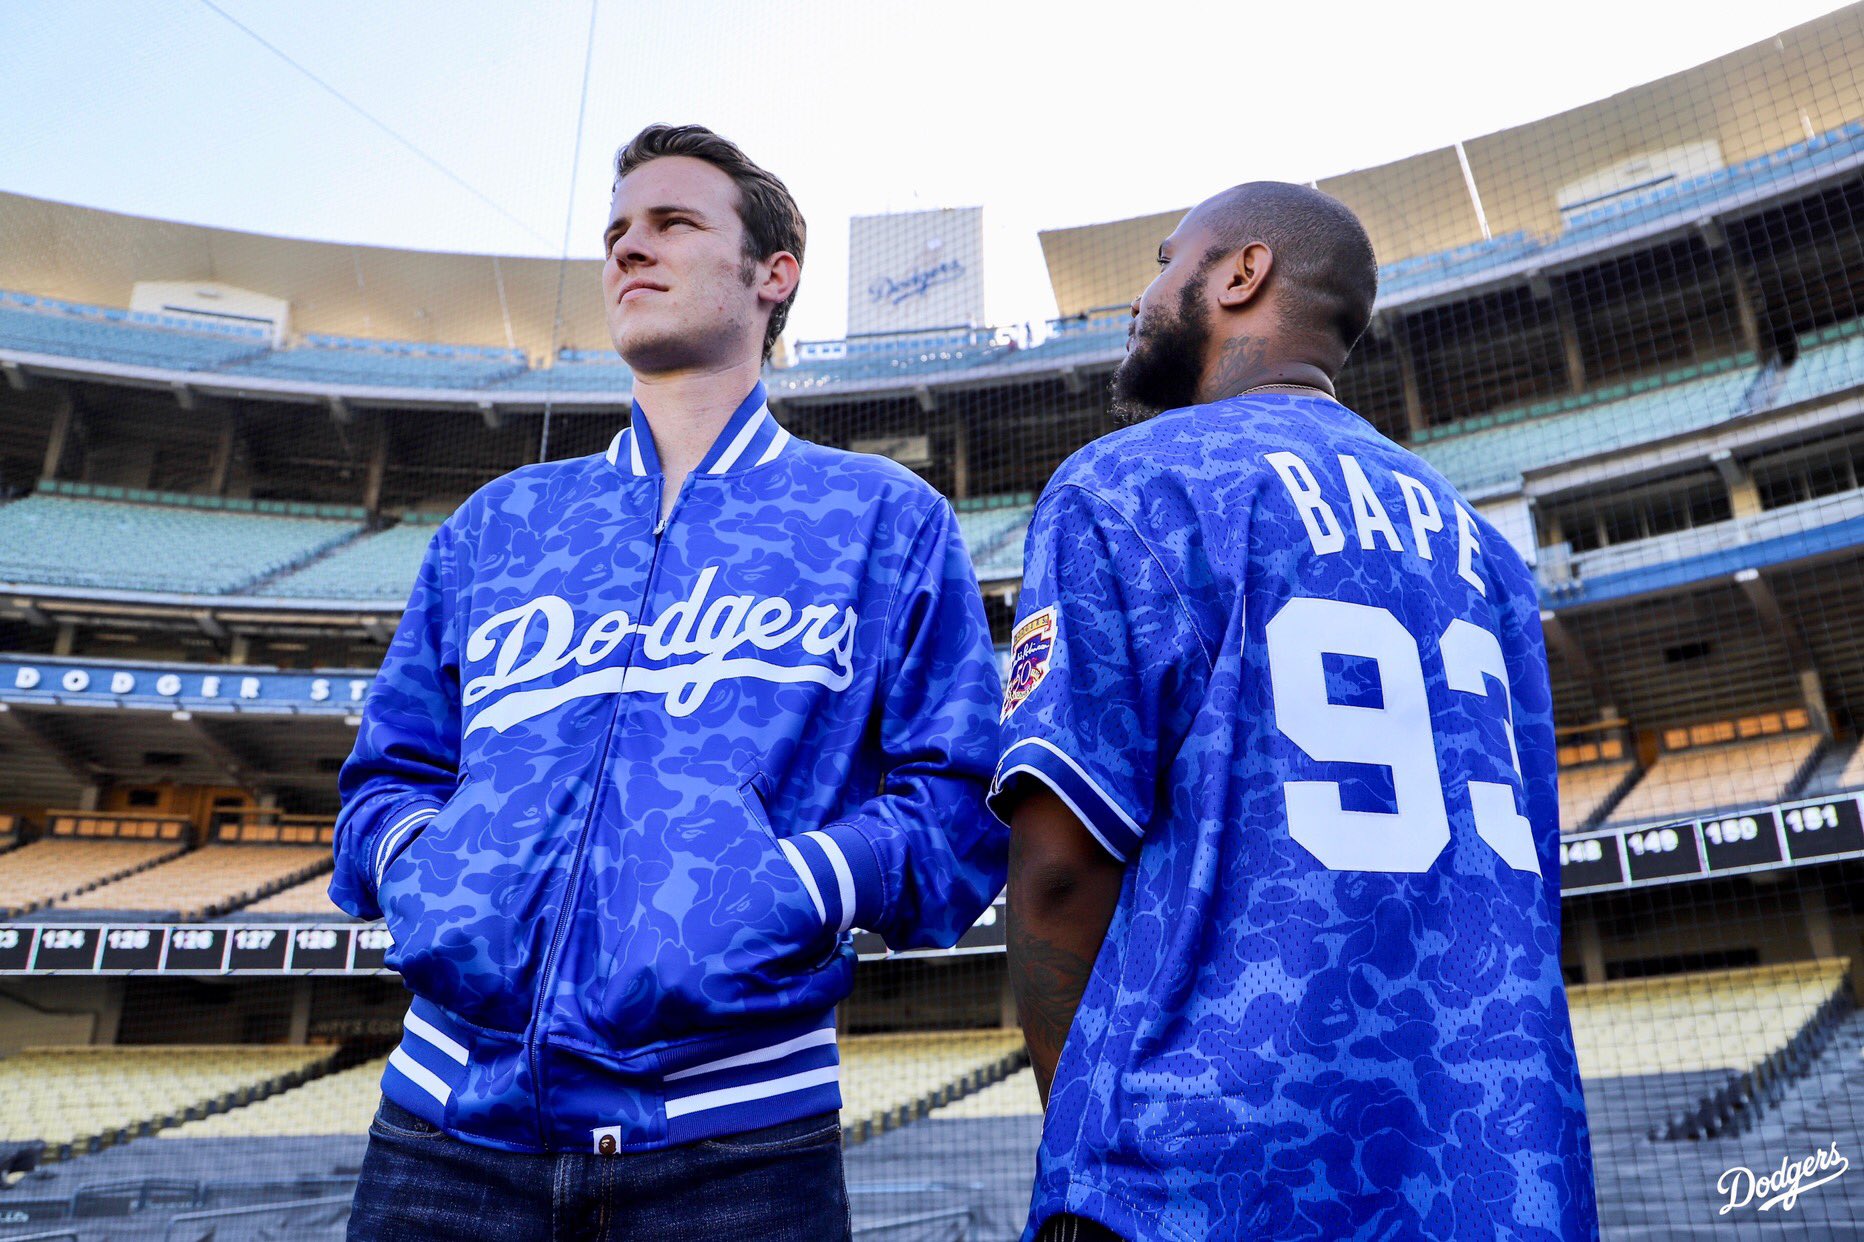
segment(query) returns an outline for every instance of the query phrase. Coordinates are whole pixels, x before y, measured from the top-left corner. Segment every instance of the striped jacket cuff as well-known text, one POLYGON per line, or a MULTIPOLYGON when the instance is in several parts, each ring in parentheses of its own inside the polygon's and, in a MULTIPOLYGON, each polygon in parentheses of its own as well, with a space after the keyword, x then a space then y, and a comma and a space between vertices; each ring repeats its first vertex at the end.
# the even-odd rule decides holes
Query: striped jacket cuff
POLYGON ((1143 837, 1143 828, 1078 761, 1056 746, 1040 738, 1026 738, 1011 745, 1002 758, 988 798, 989 809, 1006 823, 1017 798, 1019 781, 1030 777, 1041 782, 1060 798, 1095 839, 1116 860, 1125 864, 1136 854, 1143 837))
POLYGON ((845 822, 779 839, 779 844, 801 879, 825 925, 842 934, 854 926, 871 929, 881 922, 884 910, 885 892, 879 861, 872 846, 855 826, 845 822))
POLYGON ((423 795, 419 795, 397 804, 391 812, 383 816, 371 850, 369 869, 371 879, 378 891, 389 865, 440 810, 445 805, 442 800, 423 795))

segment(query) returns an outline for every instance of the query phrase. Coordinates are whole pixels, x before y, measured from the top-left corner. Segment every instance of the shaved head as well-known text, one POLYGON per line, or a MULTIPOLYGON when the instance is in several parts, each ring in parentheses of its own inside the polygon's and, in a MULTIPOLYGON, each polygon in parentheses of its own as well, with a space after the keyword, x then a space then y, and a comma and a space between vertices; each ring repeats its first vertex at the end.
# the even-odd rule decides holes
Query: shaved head
POLYGON ((1273 255, 1273 281, 1277 288, 1277 303, 1291 330, 1331 335, 1345 354, 1354 346, 1369 324, 1377 291, 1377 264, 1369 238, 1355 214, 1338 200, 1310 186, 1264 181, 1241 184, 1210 198, 1193 210, 1192 217, 1210 230, 1206 261, 1213 263, 1255 241, 1267 246, 1273 255))
POLYGON ((1113 413, 1133 420, 1190 404, 1220 400, 1265 384, 1292 384, 1332 394, 1332 381, 1370 322, 1377 290, 1377 262, 1365 230, 1353 213, 1336 199, 1309 187, 1279 182, 1251 182, 1224 191, 1193 208, 1158 248, 1159 273, 1134 302, 1127 355, 1112 377, 1113 413))

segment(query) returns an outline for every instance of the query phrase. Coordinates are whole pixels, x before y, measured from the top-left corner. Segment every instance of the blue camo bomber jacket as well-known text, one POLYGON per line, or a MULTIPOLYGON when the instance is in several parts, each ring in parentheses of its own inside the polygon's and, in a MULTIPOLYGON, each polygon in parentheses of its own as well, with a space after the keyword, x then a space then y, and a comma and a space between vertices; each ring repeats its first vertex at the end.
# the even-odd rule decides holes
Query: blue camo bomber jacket
POLYGON ((894 948, 952 945, 1003 887, 1008 832, 983 807, 997 746, 998 672, 979 591, 949 503, 892 461, 812 445, 777 425, 758 384, 659 522, 663 480, 642 410, 601 455, 524 467, 484 487, 436 531, 343 770, 331 897, 355 916, 384 919, 394 944, 387 959, 415 996, 382 1082, 385 1096, 463 1141, 513 1151, 639 1151, 745 1131, 839 1108, 834 1008, 852 987, 851 927, 876 931, 894 948))

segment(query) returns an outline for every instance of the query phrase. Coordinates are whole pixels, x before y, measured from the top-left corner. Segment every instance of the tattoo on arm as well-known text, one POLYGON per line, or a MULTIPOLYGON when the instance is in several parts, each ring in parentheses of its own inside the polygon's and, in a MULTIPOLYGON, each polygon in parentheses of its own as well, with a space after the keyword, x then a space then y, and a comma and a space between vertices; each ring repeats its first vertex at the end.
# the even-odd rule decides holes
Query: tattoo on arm
POLYGON ((1032 927, 1011 908, 1006 931, 1008 968, 1022 1028, 1029 1048, 1041 1098, 1046 1105, 1055 1068, 1093 968, 1093 955, 1084 956, 1069 945, 1045 938, 1040 928, 1032 927))

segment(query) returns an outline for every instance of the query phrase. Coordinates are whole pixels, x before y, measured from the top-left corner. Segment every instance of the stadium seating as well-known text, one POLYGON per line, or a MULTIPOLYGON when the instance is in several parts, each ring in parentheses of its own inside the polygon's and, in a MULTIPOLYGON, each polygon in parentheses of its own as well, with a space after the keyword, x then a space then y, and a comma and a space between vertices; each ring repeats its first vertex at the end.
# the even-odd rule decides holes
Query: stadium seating
MULTIPOLYGON (((249 501, 243 513, 226 501, 215 510, 183 503, 181 498, 161 497, 161 503, 130 502, 39 493, 0 508, 0 581, 43 585, 201 594, 233 592, 296 565, 352 537, 361 529, 359 521, 258 512, 249 501)), ((123 489, 95 488, 94 493, 119 492, 123 489)), ((295 508, 316 511, 315 505, 295 508)))
POLYGON ((1611 812, 1611 823, 1632 824, 1689 818, 1716 810, 1768 804, 1786 798, 1816 753, 1821 740, 1817 733, 1806 732, 1668 752, 1657 759, 1611 812))
POLYGON ((1032 496, 1021 494, 962 503, 957 515, 962 536, 980 582, 1020 577, 1024 539, 1034 506, 1032 496))
POLYGON ((1840 770, 1830 788, 1834 791, 1864 789, 1864 739, 1857 743, 1848 760, 1840 770))
POLYGON ((619 394, 631 393, 633 386, 632 372, 612 350, 561 350, 553 367, 535 368, 496 384, 500 391, 619 394))
POLYGON ((0 349, 174 370, 207 370, 264 354, 270 347, 264 330, 240 326, 222 327, 193 320, 77 304, 25 294, 0 291, 0 349))
POLYGON ((319 1046, 287 1047, 221 1046, 90 1047, 29 1048, 0 1061, 0 1139, 44 1141, 53 1154, 68 1155, 151 1133, 180 1121, 235 1107, 295 1085, 330 1060, 334 1049, 319 1046))
POLYGON ((1068 364, 1079 359, 1101 356, 1117 356, 1123 353, 1131 318, 1130 307, 1123 306, 1047 321, 1048 334, 1040 344, 1018 353, 1015 360, 1021 366, 1033 370, 1068 364))
POLYGON ((1773 392, 1770 405, 1781 407, 1847 390, 1864 383, 1864 320, 1849 320, 1803 336, 1799 339, 1799 353, 1793 365, 1785 370, 1779 387, 1773 392))
POLYGON ((258 846, 210 844, 165 863, 58 901, 58 906, 65 910, 116 911, 172 915, 182 920, 202 918, 283 889, 331 866, 331 851, 325 846, 258 846))
POLYGON ((366 1133, 381 1094, 380 1081, 387 1062, 386 1055, 353 1067, 316 1078, 301 1086, 265 1098, 241 1108, 215 1113, 159 1132, 164 1139, 291 1137, 366 1133))
POLYGON ((1846 959, 1823 959, 1752 968, 1665 976, 1568 987, 1568 1001, 1582 1076, 1588 1079, 1680 1073, 1725 1069, 1736 1073, 1749 1070, 1790 1039, 1843 984, 1849 963, 1846 959))
POLYGON ((368 534, 340 546, 328 554, 259 587, 255 595, 278 597, 406 602, 427 546, 437 529, 432 521, 403 521, 394 527, 368 534))
POLYGON ((1018 1030, 979 1030, 855 1036, 840 1040, 843 1129, 856 1141, 914 1119, 1003 1078, 1025 1063, 1024 1041, 1018 1030))
POLYGON ((0 917, 12 917, 73 896, 154 865, 183 851, 183 841, 87 840, 48 838, 18 847, 0 857, 0 917))
POLYGON ((526 367, 525 355, 518 350, 310 335, 301 348, 274 352, 221 369, 227 373, 252 377, 348 386, 429 388, 442 390, 475 389, 520 375, 526 367))
POLYGON ((997 344, 992 329, 959 329, 941 332, 849 338, 843 341, 797 343, 795 365, 766 374, 766 383, 772 391, 806 392, 845 382, 875 382, 914 380, 958 372, 1006 357, 1012 347, 997 344))
POLYGON ((1419 288, 1442 283, 1472 279, 1493 268, 1529 256, 1542 248, 1544 243, 1524 232, 1515 231, 1442 251, 1405 258, 1379 268, 1379 291, 1381 298, 1388 300, 1419 288))
POLYGON ((1852 122, 1796 144, 1715 171, 1619 198, 1567 216, 1559 245, 1565 247, 1591 243, 1603 235, 1626 232, 1657 222, 1682 216, 1693 222, 1726 209, 1728 200, 1759 193, 1794 180, 1810 178, 1864 151, 1864 123, 1852 122))
POLYGON ((1465 493, 1517 482, 1523 466, 1545 466, 1616 451, 1717 424, 1741 412, 1756 374, 1751 357, 1744 355, 1599 389, 1587 394, 1515 408, 1433 429, 1416 437, 1415 450, 1465 493))
POLYGON ((1559 775, 1560 824, 1562 832, 1576 832, 1589 828, 1636 771, 1635 763, 1627 762, 1599 763, 1560 768, 1559 775))
POLYGON ((229 918, 296 918, 311 917, 348 920, 352 917, 333 903, 328 896, 329 876, 322 873, 282 889, 234 912, 229 918))
POLYGON ((1044 1112, 1033 1068, 1025 1068, 939 1109, 935 1115, 944 1120, 972 1120, 1005 1117, 1041 1117, 1044 1112))

